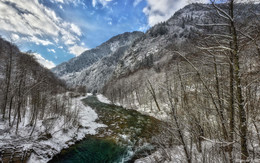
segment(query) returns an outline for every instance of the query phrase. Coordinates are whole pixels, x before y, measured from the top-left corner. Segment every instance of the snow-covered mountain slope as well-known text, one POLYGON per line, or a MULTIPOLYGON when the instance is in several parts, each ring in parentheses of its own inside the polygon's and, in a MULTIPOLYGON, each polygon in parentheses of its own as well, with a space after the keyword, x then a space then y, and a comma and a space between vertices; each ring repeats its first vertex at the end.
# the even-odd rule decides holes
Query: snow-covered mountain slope
MULTIPOLYGON (((180 50, 187 52, 195 52, 194 44, 193 43, 201 34, 205 35, 213 32, 214 31, 222 30, 221 27, 210 26, 206 27, 202 24, 211 24, 220 22, 220 18, 215 14, 217 14, 211 5, 201 4, 191 4, 176 12, 170 19, 165 22, 159 23, 151 28, 144 34, 136 32, 132 33, 127 33, 114 37, 107 42, 94 49, 84 52, 81 56, 74 58, 68 62, 60 65, 53 69, 54 72, 68 83, 74 86, 85 85, 88 91, 96 91, 101 92, 110 98, 112 97, 119 96, 117 100, 125 97, 128 98, 128 93, 139 89, 139 87, 146 87, 147 85, 146 80, 158 78, 153 82, 163 82, 164 78, 165 69, 172 61, 179 56, 172 51, 180 50)), ((245 16, 249 18, 251 13, 244 13, 249 10, 260 11, 260 5, 237 4, 235 12, 236 19, 242 22, 245 20, 245 16)), ((224 5, 220 7, 225 9, 224 5)), ((250 16, 253 17, 253 11, 250 16)))
MULTIPOLYGON (((223 19, 218 16, 215 9, 213 9, 211 5, 191 4, 178 11, 167 21, 156 25, 147 31, 145 35, 136 40, 120 59, 115 69, 111 78, 102 89, 101 93, 108 97, 112 102, 116 103, 118 102, 125 107, 138 110, 149 114, 158 118, 164 118, 171 113, 169 106, 165 105, 165 101, 168 97, 166 89, 169 80, 172 85, 179 81, 178 73, 177 69, 180 64, 182 74, 183 73, 194 73, 193 70, 187 63, 177 52, 183 54, 191 61, 203 70, 207 76, 214 71, 208 69, 210 66, 205 69, 202 68, 204 64, 209 64, 212 58, 205 56, 203 52, 196 47, 202 43, 210 43, 206 36, 216 33, 223 33, 223 31, 227 31, 227 27, 223 29, 223 26, 207 26, 207 24, 226 23, 223 19), (161 108, 157 110, 157 105, 154 101, 150 87, 153 87, 156 93, 156 97, 161 108)), ((236 4, 235 11, 235 19, 237 23, 242 24, 246 23, 248 25, 253 24, 252 26, 259 23, 259 21, 254 14, 260 14, 260 5, 246 4, 236 4), (246 11, 253 11, 250 13, 246 13, 246 11)), ((191 85, 195 82, 196 78, 190 79, 191 85)), ((182 78, 186 78, 185 74, 182 78)), ((225 8, 223 5, 221 8, 225 8)))
MULTIPOLYGON (((105 57, 110 56, 115 53, 115 56, 118 56, 118 51, 122 52, 122 47, 130 45, 136 38, 138 38, 144 34, 141 32, 127 32, 113 37, 106 42, 95 48, 84 52, 81 55, 59 65, 52 69, 53 72, 62 79, 66 80, 67 83, 73 85, 78 84, 82 84, 82 81, 85 77, 86 72, 85 71, 89 68, 93 71, 96 68, 90 68, 92 65, 97 64, 97 63, 101 58, 105 57)), ((112 63, 113 59, 112 60, 111 59, 112 63)), ((118 58, 113 58, 116 59, 118 58)), ((103 64, 98 64, 101 65, 103 64)))
POLYGON ((100 90, 106 83, 106 82, 110 80, 119 60, 121 57, 125 52, 129 45, 125 45, 127 46, 122 46, 120 47, 114 52, 110 55, 104 57, 100 60, 86 69, 82 71, 77 75, 73 78, 66 81, 74 86, 81 85, 86 86, 86 87, 89 92, 93 92, 100 91, 100 90))
POLYGON ((211 22, 210 15, 212 15, 211 10, 209 5, 197 4, 193 4, 187 6, 180 10, 175 13, 168 21, 160 23, 154 26, 145 33, 145 35, 138 40, 129 48, 125 54, 120 60, 114 73, 117 78, 120 78, 132 74, 141 69, 161 67, 172 57, 172 53, 168 50, 173 46, 177 46, 188 45, 195 38, 196 38, 198 33, 203 31, 197 24, 203 24, 211 22))
POLYGON ((74 86, 85 85, 88 91, 100 91, 108 81, 112 81, 112 75, 118 77, 127 75, 133 72, 146 67, 153 66, 153 62, 164 56, 161 52, 166 47, 174 43, 180 43, 192 37, 191 31, 199 30, 195 26, 195 22, 202 23, 207 12, 204 5, 190 5, 179 11, 170 19, 166 22, 154 26, 144 34, 140 32, 126 33, 116 36, 94 49, 89 50, 74 58, 67 62, 63 63, 52 69, 55 74, 66 81, 70 85, 74 86))
MULTIPOLYGON (((172 51, 180 49, 184 51, 187 51, 192 48, 192 44, 199 36, 223 30, 223 27, 215 26, 203 26, 206 24, 215 24, 221 22, 222 18, 218 16, 216 11, 212 5, 204 4, 190 4, 181 9, 174 14, 170 19, 165 22, 160 23, 154 26, 147 31, 144 36, 135 41, 130 48, 126 51, 125 55, 121 58, 113 75, 117 78, 128 76, 142 69, 153 68, 157 71, 164 65, 168 62, 170 58, 174 57, 172 51)), ((254 13, 245 13, 250 10, 255 11, 260 11, 260 5, 246 4, 236 4, 234 15, 237 22, 242 22, 249 21, 254 22, 253 19, 255 17, 254 13), (245 19, 246 16, 249 19, 245 19)), ((223 6, 220 5, 221 8, 225 8, 223 4, 223 6)))

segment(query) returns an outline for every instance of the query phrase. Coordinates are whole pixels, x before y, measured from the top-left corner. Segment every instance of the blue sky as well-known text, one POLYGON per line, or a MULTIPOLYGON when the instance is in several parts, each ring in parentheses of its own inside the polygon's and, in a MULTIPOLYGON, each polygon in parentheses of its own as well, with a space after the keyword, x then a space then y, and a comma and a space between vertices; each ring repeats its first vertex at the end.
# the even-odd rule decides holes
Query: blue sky
POLYGON ((68 60, 80 54, 84 51, 95 47, 99 45, 114 36, 125 32, 138 31, 145 31, 150 27, 159 22, 167 20, 173 13, 187 4, 186 0, 0 0, 0 35, 4 38, 18 45, 19 49, 25 52, 31 50, 40 63, 49 68, 68 60))

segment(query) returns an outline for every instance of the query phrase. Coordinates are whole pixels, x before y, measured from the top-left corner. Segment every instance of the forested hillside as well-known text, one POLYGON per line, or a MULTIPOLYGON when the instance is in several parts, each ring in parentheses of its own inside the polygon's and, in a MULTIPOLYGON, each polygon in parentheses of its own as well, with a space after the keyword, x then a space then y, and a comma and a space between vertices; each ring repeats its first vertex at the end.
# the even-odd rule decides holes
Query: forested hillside
MULTIPOLYGON (((163 147, 157 156, 148 158, 155 161, 159 157, 168 161, 174 161, 178 155, 170 153, 180 153, 189 162, 233 162, 240 160, 247 162, 254 160, 259 160, 259 148, 260 142, 259 133, 260 76, 260 18, 260 5, 251 3, 235 3, 231 1, 216 5, 213 0, 211 5, 191 4, 176 12, 168 21, 157 24, 137 39, 118 56, 115 63, 111 60, 115 68, 107 72, 111 77, 104 83, 102 78, 98 78, 102 84, 94 87, 109 98, 112 102, 120 104, 128 108, 134 109, 167 121, 169 125, 164 126, 167 130, 155 141, 163 147), (181 145, 181 151, 175 146, 181 145)), ((79 85, 93 82, 102 72, 103 68, 94 68, 89 77, 88 73, 75 75, 80 79, 79 85)), ((107 62, 113 55, 104 58, 107 62)), ((104 64, 96 64, 95 67, 102 67, 104 64)), ((87 88, 93 86, 86 84, 87 88)))
MULTIPOLYGON (((47 121, 52 118, 63 116, 68 118, 64 121, 69 127, 72 123, 76 123, 78 116, 69 110, 71 97, 65 94, 67 90, 67 88, 64 82, 56 77, 53 73, 39 64, 31 54, 22 53, 15 45, 0 38, 0 77, 0 91, 1 125, 0 133, 4 135, 16 135, 19 139, 19 136, 28 137, 32 136, 35 130, 37 131, 35 138, 39 136, 37 125, 42 126, 36 123, 47 121)), ((48 128, 52 128, 54 124, 49 124, 46 128, 45 132, 40 134, 49 134, 48 128)))
MULTIPOLYGON (((118 69, 114 73, 116 77, 104 89, 104 94, 114 101, 126 105, 130 108, 138 109, 143 108, 143 112, 151 112, 155 115, 162 114, 162 116, 171 115, 171 125, 170 130, 162 135, 162 139, 173 136, 175 141, 183 145, 183 152, 187 162, 192 162, 194 155, 202 153, 207 163, 210 159, 214 162, 233 162, 238 159, 249 160, 259 153, 259 111, 260 59, 259 49, 260 45, 260 25, 259 16, 260 6, 251 4, 235 4, 230 3, 218 5, 190 5, 178 12, 167 22, 156 26, 146 33, 146 37, 140 43, 136 43, 127 55, 122 59, 124 64, 118 65, 118 69), (148 47, 149 53, 141 44, 151 45, 149 40, 156 40, 157 49, 151 52, 156 46, 148 47), (178 37, 174 39, 170 37, 170 31, 177 28, 184 30, 171 35, 178 37), (156 28, 168 31, 162 34, 151 35, 156 28), (160 48, 162 41, 166 38, 170 38, 167 46, 160 48), (198 153, 190 151, 193 145, 198 153), (178 22, 176 27, 177 20, 183 20, 183 23, 178 22), (210 148, 206 143, 212 144, 210 148), (239 154, 241 150, 241 158, 239 154)), ((175 157, 170 155, 167 159, 171 160, 175 157)))
POLYGON ((97 47, 86 51, 81 54, 81 55, 59 65, 52 69, 55 74, 62 79, 64 79, 69 86, 85 86, 88 91, 93 91, 100 90, 101 87, 103 87, 107 80, 111 79, 111 75, 121 55, 123 55, 125 51, 132 43, 136 39, 142 36, 144 34, 141 32, 127 32, 113 37, 104 43, 97 47))
MULTIPOLYGON (((194 158, 202 154, 205 162, 234 162, 241 159, 247 162, 259 154, 259 128, 260 80, 260 50, 260 25, 259 16, 260 6, 251 4, 235 4, 230 3, 218 5, 190 5, 178 12, 168 21, 154 27, 148 31, 142 41, 135 43, 126 55, 122 58, 122 62, 115 71, 113 80, 103 89, 105 95, 113 101, 123 104, 129 108, 137 109, 152 114, 157 117, 166 118, 171 122, 166 131, 159 140, 163 141, 167 138, 173 138, 174 144, 182 144, 182 153, 188 162, 195 160, 201 162, 202 160, 194 158), (155 28, 165 32, 154 34, 155 28), (177 29, 184 32, 170 32, 177 29)), ((177 153, 178 149, 168 142, 169 151, 161 150, 162 159, 166 154, 168 160, 177 159, 173 154, 177 153)))
POLYGON ((85 134, 90 131, 86 130, 80 131, 79 126, 91 125, 90 129, 96 126, 90 123, 96 116, 91 109, 86 111, 84 107, 80 106, 80 102, 77 96, 84 95, 84 90, 79 93, 69 91, 64 81, 59 79, 49 70, 45 68, 36 61, 34 55, 20 52, 17 46, 0 38, 0 109, 1 113, 0 122, 0 161, 6 162, 11 161, 15 161, 22 162, 28 160, 29 158, 33 161, 47 162, 53 155, 57 153, 66 146, 65 142, 69 140, 73 142, 83 138, 85 134), (85 116, 90 116, 93 118, 86 120, 81 120, 85 116), (63 134, 63 139, 58 135, 63 134), (31 155, 33 152, 37 157, 31 155), (83 136, 75 136, 73 136, 79 134, 83 136))

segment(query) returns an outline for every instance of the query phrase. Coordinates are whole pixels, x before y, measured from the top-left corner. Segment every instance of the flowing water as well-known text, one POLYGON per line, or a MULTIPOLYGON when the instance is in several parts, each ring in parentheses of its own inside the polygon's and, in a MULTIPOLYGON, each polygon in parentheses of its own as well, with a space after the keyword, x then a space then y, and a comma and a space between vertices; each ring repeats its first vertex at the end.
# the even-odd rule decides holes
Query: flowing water
POLYGON ((105 124, 109 127, 100 128, 97 135, 89 135, 83 140, 73 145, 69 148, 64 150, 50 161, 50 163, 59 163, 57 162, 66 163, 112 163, 129 162, 133 162, 136 158, 145 156, 148 153, 152 151, 155 147, 151 142, 152 136, 159 132, 159 127, 160 121, 156 119, 146 115, 144 115, 134 110, 127 110, 122 107, 111 104, 106 104, 101 102, 94 96, 90 96, 83 100, 84 104, 88 105, 94 109, 99 116, 98 122, 105 124))
POLYGON ((89 137, 84 140, 71 147, 65 151, 55 157, 54 158, 54 159, 49 162, 53 163, 55 162, 70 163, 102 163, 117 162, 121 162, 122 159, 126 156, 127 156, 127 148, 120 146, 115 143, 111 141, 92 137, 89 137))

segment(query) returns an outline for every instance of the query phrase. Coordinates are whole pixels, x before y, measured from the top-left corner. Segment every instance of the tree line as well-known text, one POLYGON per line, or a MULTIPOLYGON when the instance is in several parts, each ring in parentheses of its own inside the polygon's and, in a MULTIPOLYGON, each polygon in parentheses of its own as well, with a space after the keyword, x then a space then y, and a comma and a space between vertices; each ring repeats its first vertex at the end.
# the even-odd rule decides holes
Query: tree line
POLYGON ((158 116, 163 111, 170 115, 167 120, 167 125, 162 126, 166 131, 155 140, 161 146, 166 160, 172 160, 171 153, 166 151, 165 147, 172 148, 177 145, 182 146, 182 153, 187 162, 228 162, 232 163, 237 161, 248 162, 255 160, 259 160, 260 132, 259 128, 260 98, 260 64, 260 36, 259 5, 238 3, 238 1, 230 0, 224 3, 217 3, 213 0, 209 7, 211 11, 207 18, 211 23, 195 24, 199 30, 193 31, 197 37, 189 40, 180 45, 173 44, 162 51, 167 57, 167 61, 162 65, 153 65, 153 68, 143 69, 129 76, 114 80, 103 89, 105 95, 115 102, 119 102, 131 108, 136 109, 139 107, 150 109, 146 112, 155 112, 158 116), (155 71, 158 66, 164 71, 155 71), (209 142, 211 146, 207 145, 209 142))
MULTIPOLYGON (((33 134, 35 128, 39 120, 46 121, 52 118, 56 119, 61 116, 66 117, 64 123, 70 124, 77 123, 77 115, 70 110, 71 102, 71 95, 65 93, 68 89, 64 82, 56 77, 52 72, 39 64, 32 55, 20 52, 16 45, 0 38, 0 116, 0 120, 6 124, 5 132, 9 132, 11 134, 19 135, 19 127, 27 118, 28 125, 31 129, 29 136, 33 134)), ((48 126, 46 129, 46 133, 48 132, 47 128, 52 126, 48 126)))

